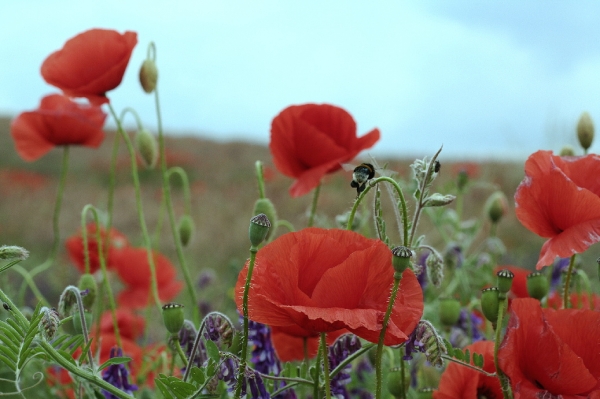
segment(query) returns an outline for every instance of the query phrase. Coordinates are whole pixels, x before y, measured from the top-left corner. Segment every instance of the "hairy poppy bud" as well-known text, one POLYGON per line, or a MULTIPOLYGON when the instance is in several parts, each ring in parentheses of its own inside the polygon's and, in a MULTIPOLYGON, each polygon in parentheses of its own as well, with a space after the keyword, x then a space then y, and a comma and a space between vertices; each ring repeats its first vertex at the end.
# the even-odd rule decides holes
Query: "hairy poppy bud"
POLYGON ((82 300, 84 308, 88 309, 92 309, 97 293, 98 289, 96 281, 93 275, 89 274, 83 274, 80 278, 78 286, 79 290, 82 291, 82 296, 82 300), (86 295, 83 295, 84 291, 86 295))
POLYGON ((170 303, 163 305, 162 310, 163 321, 166 328, 171 334, 178 334, 182 327, 184 323, 184 318, 183 305, 176 303, 170 303))
POLYGON ((187 246, 191 239, 195 230, 195 226, 193 220, 190 216, 186 214, 181 217, 178 223, 178 229, 180 241, 183 246, 187 246))
POLYGON ((497 287, 491 287, 482 290, 481 300, 481 304, 482 312, 486 318, 488 320, 493 323, 496 323, 498 318, 499 304, 499 291, 497 287))
POLYGON ((249 236, 252 247, 256 247, 262 243, 266 237, 271 226, 271 224, 267 216, 263 213, 255 216, 251 219, 249 230, 249 236))
POLYGON ((413 255, 412 251, 408 248, 403 246, 398 246, 392 249, 392 262, 395 272, 400 275, 410 266, 410 259, 413 255))
POLYGON ((454 325, 458 322, 460 316, 461 306, 459 301, 455 299, 451 298, 442 298, 439 303, 439 315, 441 323, 445 326, 450 327, 454 325))
POLYGON ((497 191, 491 195, 486 202, 485 208, 488 216, 492 223, 496 223, 507 213, 508 209, 508 202, 504 193, 500 191, 497 191))
POLYGON ((28 258, 29 252, 25 249, 21 247, 17 246, 12 246, 2 245, 0 248, 0 259, 4 260, 7 259, 15 259, 24 260, 28 258))
POLYGON ((514 275, 511 271, 506 269, 503 269, 497 272, 498 282, 498 289, 500 294, 500 299, 504 299, 506 295, 510 290, 511 288, 514 275))
POLYGON ((581 115, 577 125, 577 136, 580 144, 585 151, 591 146, 594 136, 594 125, 592 120, 588 112, 583 112, 581 115))
POLYGON ((147 129, 143 128, 137 131, 137 133, 135 137, 135 141, 137 149, 144 163, 148 168, 152 169, 156 165, 158 158, 158 144, 155 136, 150 133, 147 129))
MULTIPOLYGON (((277 221, 277 215, 275 207, 269 198, 260 198, 255 202, 253 215, 265 214, 271 224, 275 224, 277 221)), ((272 231, 270 228, 265 238, 267 241, 271 235, 272 231)))
POLYGON ((155 90, 157 82, 158 77, 158 73, 156 65, 154 61, 150 59, 146 59, 143 63, 140 69, 139 76, 140 83, 144 91, 149 94, 155 90))
POLYGON ((564 145, 566 146, 562 147, 559 153, 560 156, 575 156, 575 151, 573 147, 569 145, 564 145))
POLYGON ((542 273, 538 272, 532 272, 527 277, 527 287, 528 295, 533 298, 540 300, 548 294, 549 288, 549 284, 548 280, 542 273))
POLYGON ((425 264, 427 268, 427 275, 431 283, 436 287, 440 287, 444 277, 444 261, 439 253, 436 251, 429 254, 429 255, 426 259, 425 264))

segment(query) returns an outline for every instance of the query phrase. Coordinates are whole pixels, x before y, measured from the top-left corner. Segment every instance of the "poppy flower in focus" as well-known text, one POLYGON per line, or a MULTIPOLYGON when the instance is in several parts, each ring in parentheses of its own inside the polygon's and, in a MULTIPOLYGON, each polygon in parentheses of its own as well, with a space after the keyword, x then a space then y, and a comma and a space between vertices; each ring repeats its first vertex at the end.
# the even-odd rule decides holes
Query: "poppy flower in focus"
MULTIPOLYGON (((248 307, 250 319, 274 327, 294 328, 299 327, 313 334, 336 331, 344 328, 358 336, 371 342, 378 342, 393 280, 392 254, 388 247, 379 240, 372 240, 352 231, 333 229, 308 228, 298 232, 285 234, 264 247, 258 252, 250 286, 248 307)), ((423 297, 421 288, 412 270, 408 269, 403 273, 398 293, 388 325, 384 341, 385 345, 395 345, 406 341, 420 319, 423 309, 423 297)), ((239 275, 235 290, 235 298, 238 309, 241 313, 244 287, 248 266, 248 261, 239 275)))
MULTIPOLYGON (((129 245, 128 241, 124 234, 113 228, 108 232, 101 226, 100 231, 102 242, 105 248, 105 262, 107 269, 112 269, 111 258, 111 252, 120 250, 129 245)), ((81 232, 68 238, 65 243, 70 259, 81 272, 85 273, 85 257, 83 239, 81 232)), ((90 260, 90 273, 94 273, 101 268, 98 253, 98 243, 96 239, 96 223, 91 223, 87 225, 87 233, 88 249, 90 260)))
POLYGON ((373 146, 380 138, 379 129, 374 129, 359 139, 356 134, 356 123, 350 114, 342 108, 327 104, 306 104, 291 106, 285 109, 272 120, 271 139, 269 146, 276 167, 282 174, 297 179, 290 189, 291 197, 300 197, 319 185, 322 177, 341 169, 341 163, 347 162, 356 157, 358 153, 373 146))
MULTIPOLYGON (((141 316, 137 315, 127 308, 121 308, 116 310, 117 323, 121 337, 123 337, 132 340, 139 338, 143 333, 145 326, 145 319, 141 316)), ((114 333, 114 328, 112 316, 112 312, 108 310, 101 315, 100 328, 101 333, 114 333)))
MULTIPOLYGON (((500 399, 504 397, 497 377, 489 377, 481 373, 474 370, 455 363, 449 363, 441 377, 438 390, 434 391, 433 396, 434 399, 475 399, 479 398, 500 399)), ((492 373, 496 371, 494 363, 494 343, 491 341, 479 341, 465 347, 464 350, 468 350, 472 353, 478 353, 483 355, 484 359, 483 369, 488 373, 492 373)))
MULTIPOLYGON (((304 360, 304 340, 306 339, 308 355, 309 359, 314 358, 317 354, 320 341, 320 334, 311 333, 297 326, 287 328, 283 327, 271 327, 271 340, 279 359, 283 362, 295 361, 296 360, 300 361, 304 360)), ((345 329, 340 330, 327 333, 326 341, 328 345, 332 345, 338 337, 349 332, 345 329)))
POLYGON ((513 300, 507 331, 498 353, 500 367, 509 378, 516 398, 558 397, 571 398, 600 397, 600 327, 600 312, 589 310, 563 309, 564 310, 542 309, 538 300, 525 298, 513 300))
POLYGON ((553 155, 551 151, 538 151, 529 157, 525 165, 525 178, 518 187, 515 196, 517 217, 524 226, 533 232, 548 239, 543 246, 536 266, 538 270, 553 263, 556 257, 565 258, 584 251, 592 244, 600 241, 600 184, 597 177, 600 173, 600 156, 592 154, 580 157, 562 157, 553 155))
MULTIPOLYGON (((146 306, 151 298, 151 274, 146 249, 144 248, 126 247, 119 251, 115 251, 111 256, 111 262, 115 270, 126 287, 122 290, 117 299, 119 305, 131 308, 142 308, 146 306)), ((168 302, 175 298, 182 289, 183 283, 179 281, 175 280, 176 274, 176 270, 169 260, 163 255, 154 251, 154 260, 159 297, 162 302, 168 302)))
POLYGON ((92 104, 99 105, 108 102, 106 92, 116 88, 121 82, 133 50, 137 42, 137 33, 128 31, 123 34, 113 30, 99 29, 92 29, 79 34, 68 40, 61 49, 48 56, 41 66, 41 74, 46 82, 60 89, 67 95, 71 97, 87 97, 92 104))
POLYGON ((65 145, 81 145, 96 148, 101 144, 104 138, 103 126, 107 115, 98 107, 75 102, 65 96, 58 94, 52 94, 44 97, 41 101, 39 108, 35 110, 21 113, 11 122, 11 133, 19 156, 26 161, 33 161, 40 158, 56 146, 65 145))

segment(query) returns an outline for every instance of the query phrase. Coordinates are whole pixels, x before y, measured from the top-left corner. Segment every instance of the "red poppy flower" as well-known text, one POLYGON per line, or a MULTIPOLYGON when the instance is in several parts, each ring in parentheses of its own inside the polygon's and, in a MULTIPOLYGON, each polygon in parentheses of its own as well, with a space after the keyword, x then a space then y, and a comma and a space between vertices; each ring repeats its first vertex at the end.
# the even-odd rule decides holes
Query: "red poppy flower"
POLYGON ((66 95, 73 97, 87 97, 92 104, 100 105, 108 102, 105 93, 117 87, 121 82, 134 47, 137 43, 137 33, 129 31, 121 34, 114 30, 92 29, 77 35, 66 42, 62 49, 55 52, 46 58, 41 67, 41 74, 46 82, 61 89, 66 95))
MULTIPOLYGON (((139 338, 143 333, 145 326, 145 319, 141 316, 137 315, 131 311, 131 309, 124 308, 116 309, 116 317, 120 335, 125 338, 132 340, 139 338)), ((110 333, 114 334, 114 328, 112 316, 112 312, 108 310, 101 315, 100 328, 101 333, 110 333)))
MULTIPOLYGON (((271 340, 279 359, 283 362, 295 361, 296 360, 300 361, 304 359, 304 341, 306 338, 307 350, 309 358, 314 358, 317 354, 320 341, 320 335, 312 333, 297 326, 287 328, 283 327, 271 327, 271 340)), ((329 332, 326 339, 328 345, 333 344, 338 337, 348 332, 345 328, 337 331, 329 332)))
MULTIPOLYGON (((586 293, 580 293, 572 292, 570 295, 570 301, 571 299, 570 308, 573 309, 581 309, 600 310, 600 296, 593 294, 590 295, 586 293)), ((548 296, 547 307, 554 309, 563 309, 563 297, 561 293, 554 291, 548 296)))
MULTIPOLYGON (((377 342, 386 310, 393 279, 392 255, 390 250, 383 242, 366 238, 357 233, 345 230, 310 228, 298 232, 285 234, 264 247, 257 254, 249 295, 249 319, 271 326, 291 328, 297 326, 314 334, 339 330, 345 328, 358 336, 371 342, 377 342)), ((403 273, 398 295, 388 325, 384 343, 388 345, 399 344, 407 340, 422 315, 423 307, 423 295, 419 284, 411 269, 403 273)), ((235 299, 241 313, 244 287, 248 266, 248 261, 238 277, 235 299)))
MULTIPOLYGON (((460 365, 455 363, 450 363, 443 373, 439 384, 439 388, 433 394, 434 399, 475 399, 479 398, 498 399, 504 398, 498 378, 494 377, 489 377, 472 369, 460 365)), ((464 350, 468 350, 472 353, 478 353, 483 355, 484 361, 483 369, 487 372, 492 373, 496 371, 494 363, 494 343, 491 341, 479 341, 465 347, 464 350)))
POLYGON ((305 104, 292 106, 285 109, 272 120, 270 148, 276 168, 283 174, 297 179, 290 189, 291 197, 297 197, 305 194, 317 186, 324 175, 339 170, 342 163, 350 161, 361 151, 371 147, 379 140, 380 134, 378 128, 359 138, 356 135, 356 124, 351 115, 343 109, 329 104, 305 104))
POLYGON ((562 157, 554 155, 549 151, 538 151, 530 156, 525 165, 526 177, 519 186, 515 195, 517 217, 525 227, 537 234, 548 239, 543 246, 536 266, 538 270, 547 265, 551 265, 556 257, 568 257, 584 251, 592 244, 600 241, 600 183, 597 178, 600 173, 600 155, 590 155, 579 157, 562 157))
POLYGON ((554 397, 570 398, 600 397, 600 311, 566 309, 560 310, 542 309, 538 300, 525 298, 513 300, 508 328, 499 352, 499 365, 510 379, 515 398, 554 397))
MULTIPOLYGON (((129 245, 127 238, 120 232, 112 227, 108 234, 102 226, 100 232, 103 244, 106 248, 105 253, 105 261, 108 269, 113 268, 110 260, 112 251, 119 250, 129 245)), ((81 272, 85 272, 85 257, 83 243, 83 238, 81 232, 68 238, 65 243, 70 259, 81 272)), ((88 248, 90 260, 90 273, 94 273, 100 268, 100 264, 98 254, 98 243, 96 240, 96 223, 91 223, 87 225, 87 232, 88 248)))
POLYGON ((77 103, 62 95, 54 94, 42 98, 39 109, 22 113, 11 122, 11 134, 15 142, 16 149, 21 158, 27 161, 37 160, 56 146, 63 145, 82 145, 97 148, 102 142, 104 138, 103 126, 107 115, 99 107, 77 103))
MULTIPOLYGON (((142 248, 126 247, 119 251, 115 251, 111 256, 112 261, 114 268, 123 282, 126 286, 124 290, 118 295, 117 301, 122 306, 132 308, 143 308, 148 304, 151 297, 151 274, 146 249, 142 248)), ((175 280, 176 274, 176 270, 168 259, 162 254, 155 252, 154 259, 159 296, 159 299, 164 302, 168 302, 176 297, 182 288, 183 284, 179 281, 175 280)))

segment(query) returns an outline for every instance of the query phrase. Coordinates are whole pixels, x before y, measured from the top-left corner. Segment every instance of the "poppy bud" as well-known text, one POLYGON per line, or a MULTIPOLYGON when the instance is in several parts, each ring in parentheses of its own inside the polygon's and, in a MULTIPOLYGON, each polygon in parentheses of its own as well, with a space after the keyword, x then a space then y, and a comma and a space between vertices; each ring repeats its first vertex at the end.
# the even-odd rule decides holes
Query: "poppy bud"
POLYGON ((82 300, 84 308, 91 309, 94 303, 97 293, 98 288, 94 276, 88 273, 89 274, 83 274, 80 278, 78 286, 79 290, 86 293, 85 295, 82 295, 82 300))
POLYGON ((140 83, 144 91, 149 94, 155 90, 157 82, 158 77, 158 73, 156 65, 154 61, 150 59, 146 59, 143 63, 140 69, 139 76, 140 83))
POLYGON ((469 179, 469 176, 467 171, 463 169, 462 169, 458 172, 457 181, 457 188, 460 193, 464 188, 465 188, 468 183, 469 179))
POLYGON ((527 287, 528 295, 533 298, 540 300, 548 294, 549 288, 549 284, 548 280, 542 273, 538 272, 532 272, 527 277, 527 287))
POLYGON ((39 327, 43 336, 48 340, 51 340, 54 336, 58 328, 60 321, 59 315, 55 308, 50 309, 45 306, 42 310, 43 315, 40 322, 39 327))
MULTIPOLYGON (((265 214, 269 221, 273 224, 277 223, 277 215, 276 210, 272 202, 267 198, 260 198, 255 202, 253 215, 265 214)), ((265 239, 269 239, 272 232, 270 228, 265 238, 265 239)))
POLYGON ((387 377, 387 386, 388 392, 392 394, 395 397, 404 397, 410 386, 410 373, 405 373, 404 377, 404 381, 402 381, 400 369, 393 368, 388 374, 387 377))
POLYGON ((577 136, 580 144, 585 151, 591 146, 594 136, 594 125, 592 120, 588 112, 583 112, 581 115, 577 125, 577 136))
POLYGON ((429 279, 433 285, 439 288, 440 287, 444 277, 444 262, 440 255, 437 251, 429 254, 425 262, 427 269, 427 275, 429 279))
POLYGON ((408 248, 403 246, 398 246, 392 249, 392 262, 395 272, 400 275, 410 266, 410 259, 413 255, 412 251, 408 248))
MULTIPOLYGON (((75 312, 72 319, 73 327, 76 334, 82 334, 83 332, 83 328, 81 318, 81 316, 79 312, 75 312)), ((89 312, 85 311, 87 312, 84 312, 84 316, 87 330, 89 330, 93 320, 93 314, 89 312)))
POLYGON ((423 206, 430 207, 435 207, 444 206, 449 204, 455 200, 457 198, 453 195, 443 195, 439 193, 435 193, 425 199, 423 206))
POLYGON ((162 310, 163 321, 166 328, 171 334, 178 334, 182 327, 184 323, 184 318, 183 305, 176 303, 170 303, 163 305, 162 310))
POLYGON ((417 391, 417 399, 432 399, 434 390, 433 388, 422 388, 417 391))
POLYGON ((249 233, 249 237, 252 247, 256 247, 262 243, 266 237, 271 226, 271 224, 267 216, 263 213, 262 213, 253 217, 250 222, 249 233))
POLYGON ((2 245, 0 248, 0 260, 11 259, 15 259, 24 260, 28 258, 29 254, 27 250, 23 248, 18 246, 6 245, 2 245))
POLYGON ((496 323, 498 318, 499 304, 499 291, 497 287, 491 287, 482 290, 481 300, 481 304, 482 312, 486 318, 488 320, 493 323, 496 323))
POLYGON ((508 209, 508 202, 504 193, 500 191, 497 191, 491 195, 486 202, 485 208, 488 216, 492 223, 496 223, 507 213, 508 209))
POLYGON ((150 133, 147 129, 143 128, 137 131, 135 138, 136 146, 139 153, 147 168, 153 169, 156 164, 158 159, 158 144, 155 136, 150 133))
POLYGON ((560 150, 559 155, 562 156, 575 156, 575 151, 573 147, 569 145, 566 145, 560 150))
POLYGON ((514 275, 511 271, 506 269, 503 269, 497 272, 498 282, 498 289, 500 294, 500 299, 504 299, 506 295, 510 290, 511 288, 514 275))
POLYGON ((439 315, 441 323, 446 327, 450 327, 454 325, 458 322, 460 316, 461 306, 459 301, 455 299, 451 298, 442 298, 440 301, 439 311, 439 315))
POLYGON ((195 228, 193 220, 190 216, 186 214, 181 217, 178 223, 178 229, 180 241, 183 246, 187 246, 191 239, 195 230, 195 228))

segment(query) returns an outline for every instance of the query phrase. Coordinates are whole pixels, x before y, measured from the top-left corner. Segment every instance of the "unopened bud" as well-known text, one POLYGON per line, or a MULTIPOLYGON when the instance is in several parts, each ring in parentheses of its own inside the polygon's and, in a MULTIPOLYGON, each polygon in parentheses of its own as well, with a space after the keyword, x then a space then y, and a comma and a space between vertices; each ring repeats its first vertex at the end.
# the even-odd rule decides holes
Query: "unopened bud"
POLYGON ((158 73, 156 65, 154 61, 150 59, 146 59, 143 63, 140 69, 139 75, 140 83, 144 91, 149 94, 155 90, 157 82, 158 77, 158 73))
POLYGON ((192 237, 195 230, 195 226, 193 220, 190 216, 186 214, 181 217, 178 223, 178 229, 180 241, 183 247, 188 245, 192 237))
POLYGON ((182 327, 184 323, 184 318, 183 305, 176 303, 169 303, 162 306, 162 311, 163 321, 166 328, 171 334, 178 334, 182 327))
POLYGON ((566 146, 562 147, 559 153, 559 156, 575 156, 575 152, 574 148, 570 145, 564 145, 566 146))
POLYGON ((392 264, 396 273, 401 276, 401 275, 410 265, 410 259, 414 253, 408 248, 403 246, 397 246, 391 250, 392 252, 392 264))
POLYGON ((439 305, 439 315, 441 323, 446 327, 450 327, 454 325, 458 322, 460 316, 461 306, 459 301, 455 299, 451 298, 441 298, 439 305))
POLYGON ((427 275, 431 283, 436 287, 440 287, 444 277, 444 262, 440 255, 436 252, 430 253, 425 262, 427 269, 427 275))
POLYGON ((481 304, 482 312, 489 322, 496 323, 498 318, 499 304, 499 291, 497 287, 491 287, 482 290, 481 300, 481 304))
MULTIPOLYGON (((275 207, 271 200, 267 198, 260 198, 255 202, 253 215, 265 214, 271 224, 277 223, 277 215, 275 207)), ((265 238, 267 240, 270 238, 272 231, 270 228, 265 238)))
POLYGON ((25 249, 19 246, 6 245, 2 245, 0 248, 0 260, 15 259, 24 260, 28 258, 29 252, 25 249))
POLYGON ((457 180, 457 188, 459 192, 463 191, 464 189, 467 185, 469 180, 469 176, 467 171, 465 169, 461 169, 458 173, 457 180))
POLYGON ((500 191, 497 191, 491 195, 486 202, 485 206, 486 212, 492 223, 496 223, 507 213, 508 209, 508 202, 504 193, 500 191))
POLYGON ((439 193, 435 193, 425 199, 423 206, 429 207, 433 207, 444 206, 449 204, 453 202, 456 198, 454 195, 443 195, 439 193))
POLYGON ((527 277, 527 287, 528 295, 533 298, 540 300, 546 296, 549 290, 549 284, 548 280, 544 275, 539 272, 532 272, 527 277))
POLYGON ((581 115, 577 125, 577 136, 580 144, 585 151, 591 146, 594 136, 594 125, 592 120, 588 112, 583 112, 581 115))
POLYGON ((251 219, 249 229, 249 237, 252 247, 257 247, 263 242, 266 237, 271 226, 271 224, 268 218, 265 214, 261 213, 261 214, 255 216, 251 219))
POLYGON ((79 289, 82 293, 82 298, 83 305, 85 309, 92 309, 97 293, 98 289, 96 281, 93 275, 88 273, 89 274, 83 274, 80 278, 78 286, 79 289), (83 295, 84 291, 86 295, 83 295))
POLYGON ((143 128, 137 131, 135 138, 136 146, 139 153, 147 168, 153 169, 156 164, 158 159, 158 144, 155 136, 150 133, 147 129, 143 128))

